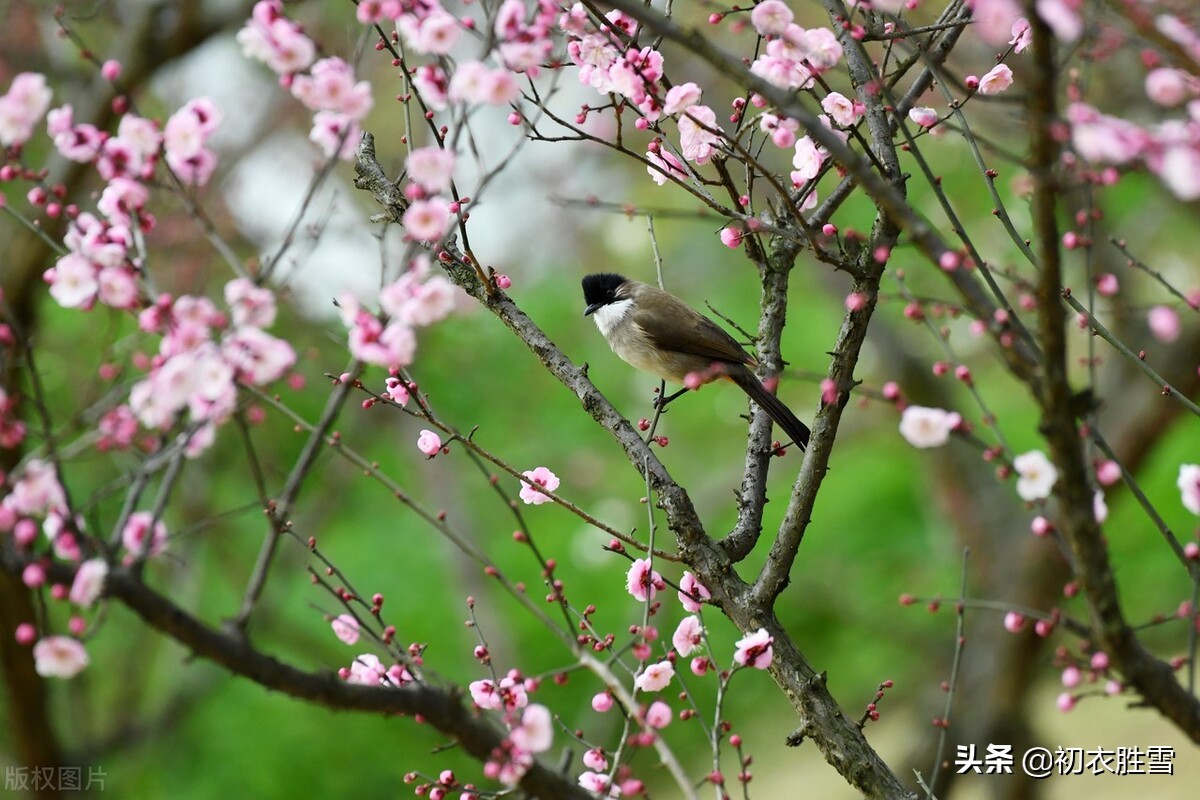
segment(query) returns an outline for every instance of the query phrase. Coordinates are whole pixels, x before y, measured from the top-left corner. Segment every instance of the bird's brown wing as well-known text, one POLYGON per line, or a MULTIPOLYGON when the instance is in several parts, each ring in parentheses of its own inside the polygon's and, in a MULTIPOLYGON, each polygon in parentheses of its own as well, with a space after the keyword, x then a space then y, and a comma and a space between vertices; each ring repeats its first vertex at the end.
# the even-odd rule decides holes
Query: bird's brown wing
POLYGON ((687 354, 713 360, 753 365, 757 363, 734 338, 718 325, 683 302, 663 292, 657 299, 661 302, 669 302, 673 311, 670 315, 652 314, 637 314, 634 320, 656 346, 664 350, 687 354))

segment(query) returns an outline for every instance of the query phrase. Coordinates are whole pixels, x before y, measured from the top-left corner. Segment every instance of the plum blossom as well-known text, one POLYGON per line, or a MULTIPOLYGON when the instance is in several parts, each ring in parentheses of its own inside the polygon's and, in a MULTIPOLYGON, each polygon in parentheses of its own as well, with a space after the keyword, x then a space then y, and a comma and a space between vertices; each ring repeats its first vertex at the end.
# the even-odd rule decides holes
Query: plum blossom
POLYGON ((674 676, 674 666, 668 659, 646 666, 642 672, 635 678, 634 684, 638 690, 646 692, 656 692, 665 688, 674 676))
POLYGON ((538 704, 532 704, 527 707, 522 715, 520 724, 513 728, 509 737, 513 744, 522 750, 531 753, 543 752, 549 749, 553 742, 553 720, 551 712, 545 706, 538 704))
POLYGON ((313 124, 308 137, 321 151, 327 159, 335 156, 341 160, 349 160, 353 157, 361 135, 361 128, 354 119, 345 114, 329 111, 319 111, 313 115, 313 124))
POLYGON ((717 129, 715 112, 711 108, 701 105, 694 105, 686 110, 678 121, 681 152, 685 159, 701 165, 708 162, 716 150, 715 146, 720 140, 720 136, 711 131, 717 129))
POLYGON ((1016 0, 973 0, 970 4, 974 23, 971 27, 990 47, 998 47, 1006 43, 1005 32, 1009 31, 1022 13, 1021 4, 1016 0))
POLYGON ((829 116, 839 125, 843 127, 850 127, 857 123, 865 111, 865 107, 861 103, 857 103, 837 92, 830 92, 821 102, 822 107, 829 116))
POLYGON ((794 184, 801 185, 814 178, 819 174, 823 159, 823 155, 810 136, 806 135, 796 142, 793 163, 795 170, 791 174, 791 178, 794 184))
POLYGON ((672 637, 672 644, 681 657, 687 657, 701 646, 704 632, 703 627, 698 617, 694 615, 689 615, 681 620, 672 637))
POLYGON ((701 98, 702 90, 693 81, 673 86, 668 90, 662 111, 665 115, 674 115, 698 104, 701 98))
POLYGON ((948 441, 951 432, 962 423, 962 417, 954 412, 949 412, 942 409, 912 405, 904 408, 899 427, 900 432, 907 442, 916 448, 930 448, 942 446, 948 441))
POLYGON ((93 605, 102 592, 108 572, 108 565, 102 558, 95 558, 84 562, 79 566, 72 584, 68 597, 71 603, 83 608, 87 608, 93 605))
POLYGON ((643 719, 648 727, 656 729, 661 729, 667 727, 673 719, 673 714, 669 705, 662 701, 654 701, 646 711, 643 719))
POLYGON ((688 174, 682 161, 672 154, 660 148, 656 150, 647 152, 646 158, 649 163, 647 171, 651 178, 660 186, 664 185, 672 176, 678 179, 685 178, 688 174))
POLYGON ((224 288, 224 298, 230 310, 234 325, 261 328, 269 327, 274 323, 276 314, 275 294, 267 288, 258 286, 249 278, 235 278, 227 283, 224 288))
POLYGON ((343 114, 357 121, 366 116, 373 104, 370 82, 364 81, 355 82, 353 67, 339 57, 327 57, 313 64, 308 75, 296 75, 291 86, 292 94, 312 111, 327 111, 343 114))
POLYGON ((685 571, 680 582, 680 590, 678 594, 678 599, 685 610, 694 613, 700 611, 702 601, 712 598, 711 593, 690 571, 685 571))
POLYGON ((998 64, 979 80, 978 92, 984 95, 998 94, 1006 90, 1013 84, 1013 74, 1010 68, 1004 64, 998 64))
POLYGON ((1017 490, 1018 494, 1023 500, 1032 501, 1048 498, 1058 476, 1057 469, 1041 450, 1035 450, 1016 456, 1013 460, 1013 468, 1018 473, 1017 490))
POLYGON ((13 483, 11 493, 3 499, 5 507, 11 508, 18 515, 43 515, 53 511, 60 511, 66 508, 65 493, 58 479, 54 466, 49 462, 36 458, 31 458, 25 464, 18 479, 13 483))
POLYGON ((595 794, 615 798, 621 796, 621 789, 612 783, 608 775, 592 771, 584 771, 578 778, 579 785, 586 790, 595 794))
POLYGON ((1082 0, 1037 0, 1036 5, 1037 13, 1052 31, 1059 40, 1065 43, 1071 43, 1077 40, 1082 33, 1083 23, 1078 10, 1082 0))
POLYGON ((782 36, 794 19, 793 13, 787 5, 779 0, 765 0, 754 6, 751 16, 751 23, 757 32, 763 36, 782 36))
POLYGON ((57 261, 55 266, 45 271, 43 277, 50 285, 50 294, 63 308, 91 308, 99 289, 97 267, 78 253, 69 253, 57 261))
POLYGON ((359 639, 359 624, 357 619, 353 615, 347 614, 342 614, 331 621, 331 628, 338 639, 346 645, 355 645, 359 639))
POLYGON ((527 480, 521 480, 520 498, 526 504, 539 505, 551 501, 550 497, 538 490, 543 488, 551 492, 556 491, 560 484, 559 478, 546 467, 538 467, 531 471, 526 471, 522 473, 527 480))
POLYGON ((432 458, 438 454, 442 447, 442 441, 436 432, 424 428, 420 433, 417 442, 417 447, 420 452, 432 458))
POLYGON ((740 665, 763 669, 769 667, 773 659, 773 639, 763 627, 759 630, 740 639, 735 645, 736 649, 734 659, 740 665))
POLYGON ((505 105, 512 102, 519 96, 520 88, 514 75, 507 70, 501 68, 493 69, 478 61, 461 63, 449 81, 449 99, 470 104, 505 105))
POLYGON ((1157 68, 1150 71, 1146 77, 1144 86, 1147 97, 1156 103, 1165 107, 1172 107, 1180 105, 1191 95, 1195 80, 1182 70, 1171 68, 1157 68))
POLYGON ((1150 331, 1155 338, 1164 343, 1170 343, 1175 341, 1179 338, 1181 331, 1181 324, 1177 311, 1167 306, 1158 305, 1150 309, 1147 319, 1150 331))
POLYGON ((286 75, 300 71, 312 63, 316 53, 316 46, 302 31, 299 25, 284 16, 282 0, 260 0, 253 8, 252 16, 243 28, 238 31, 236 38, 246 56, 264 63, 277 74, 286 75))
POLYGON ((122 531, 122 543, 130 555, 136 558, 157 556, 165 549, 168 536, 166 525, 162 520, 155 520, 152 512, 142 511, 131 513, 122 531))
POLYGON ((415 149, 407 156, 405 164, 409 179, 418 184, 430 193, 439 193, 448 191, 451 185, 456 158, 454 151, 435 146, 430 146, 415 149))
POLYGON ((635 559, 627 574, 627 590, 633 597, 641 602, 651 601, 657 592, 666 586, 660 574, 652 569, 650 559, 635 559))
POLYGON ((23 72, 14 76, 7 93, 0 97, 0 145, 7 147, 23 144, 32 136, 34 128, 48 110, 52 96, 52 91, 47 85, 45 77, 39 73, 23 72))
POLYGON ((1013 52, 1019 54, 1025 51, 1032 44, 1032 29, 1028 19, 1021 17, 1012 23, 1011 31, 1012 39, 1007 43, 1013 46, 1013 52))
POLYGON ((1194 464, 1183 464, 1180 468, 1177 484, 1181 494, 1181 501, 1186 509, 1196 515, 1200 515, 1200 465, 1194 464))
POLYGON ((89 665, 89 657, 82 643, 72 637, 60 636, 46 636, 35 644, 33 650, 36 672, 43 677, 72 678, 89 665))
POLYGON ((439 196, 430 199, 413 201, 402 217, 401 222, 408 236, 415 241, 436 242, 443 238, 449 230, 453 218, 449 210, 448 203, 439 196))
POLYGON ((497 684, 488 678, 470 683, 468 688, 474 703, 481 708, 511 711, 525 707, 528 703, 528 697, 523 681, 514 669, 497 684))
POLYGON ((461 34, 462 29, 455 17, 441 8, 424 15, 405 13, 396 18, 396 29, 414 51, 425 54, 446 54, 451 50, 461 34))

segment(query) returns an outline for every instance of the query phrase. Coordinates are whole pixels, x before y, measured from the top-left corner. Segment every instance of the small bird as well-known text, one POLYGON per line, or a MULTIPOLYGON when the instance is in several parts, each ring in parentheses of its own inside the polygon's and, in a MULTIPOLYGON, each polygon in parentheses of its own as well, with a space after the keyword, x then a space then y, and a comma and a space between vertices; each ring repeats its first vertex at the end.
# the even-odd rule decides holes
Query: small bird
POLYGON ((671 382, 683 384, 684 388, 669 397, 658 399, 661 407, 690 389, 721 378, 734 382, 753 400, 803 449, 808 445, 810 430, 750 370, 758 363, 726 331, 673 295, 656 287, 612 273, 596 273, 582 278, 582 286, 586 307, 584 316, 592 315, 597 326, 615 353, 628 364, 671 382))

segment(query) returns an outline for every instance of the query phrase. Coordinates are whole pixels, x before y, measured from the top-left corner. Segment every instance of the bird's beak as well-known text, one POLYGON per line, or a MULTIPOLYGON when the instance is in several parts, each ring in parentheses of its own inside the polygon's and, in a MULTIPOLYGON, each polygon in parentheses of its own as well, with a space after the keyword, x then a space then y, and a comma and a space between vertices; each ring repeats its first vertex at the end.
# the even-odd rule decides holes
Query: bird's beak
POLYGON ((603 303, 594 303, 587 306, 584 313, 584 317, 592 314, 600 308, 602 307, 603 303))

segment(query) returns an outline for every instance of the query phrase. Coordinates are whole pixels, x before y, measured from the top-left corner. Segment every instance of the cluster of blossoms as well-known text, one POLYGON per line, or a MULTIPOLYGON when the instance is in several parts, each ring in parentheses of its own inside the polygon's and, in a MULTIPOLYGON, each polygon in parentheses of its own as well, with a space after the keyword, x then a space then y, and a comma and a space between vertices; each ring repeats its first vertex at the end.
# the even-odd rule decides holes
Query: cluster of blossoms
POLYGON ((273 292, 241 277, 226 284, 224 295, 230 313, 221 313, 209 298, 186 295, 173 298, 165 295, 139 313, 138 320, 141 331, 162 335, 159 354, 151 360, 149 375, 131 388, 128 407, 145 429, 165 430, 173 426, 184 411, 194 428, 190 431, 186 453, 194 457, 212 443, 216 426, 224 422, 235 409, 238 381, 257 387, 279 379, 294 365, 297 356, 289 343, 262 330, 274 322, 276 311, 273 292))
MULTIPOLYGON (((361 362, 392 368, 402 368, 411 364, 415 355, 417 328, 430 325, 444 318, 453 311, 457 303, 458 291, 445 277, 433 274, 428 257, 423 254, 413 261, 409 268, 395 281, 382 288, 379 299, 382 315, 373 314, 361 305, 354 296, 346 294, 339 298, 338 304, 342 322, 350 328, 349 345, 351 354, 361 362)), ((407 399, 407 391, 392 396, 400 403, 407 399)))
POLYGON ((236 36, 245 55, 263 63, 280 76, 280 80, 305 107, 315 112, 309 137, 327 157, 351 158, 361 133, 360 122, 372 108, 373 100, 370 83, 355 80, 353 68, 340 57, 328 57, 314 62, 318 48, 298 24, 284 15, 282 0, 260 0, 254 7, 251 17, 236 36))

